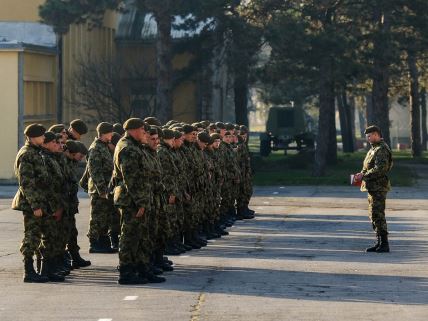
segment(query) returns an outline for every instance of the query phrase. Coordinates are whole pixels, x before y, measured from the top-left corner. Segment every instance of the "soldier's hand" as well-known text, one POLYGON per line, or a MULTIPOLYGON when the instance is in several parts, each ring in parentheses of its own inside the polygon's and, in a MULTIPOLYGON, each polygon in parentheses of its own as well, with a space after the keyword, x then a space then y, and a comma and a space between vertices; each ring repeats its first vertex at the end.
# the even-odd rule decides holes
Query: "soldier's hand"
POLYGON ((358 173, 354 175, 354 181, 357 182, 361 182, 362 180, 363 175, 362 173, 358 173))
POLYGON ((53 216, 56 221, 60 221, 62 219, 63 209, 61 208, 62 209, 58 209, 53 215, 53 216))
POLYGON ((105 194, 101 194, 100 197, 100 198, 107 199, 108 199, 108 195, 106 192, 105 194))
POLYGON ((140 208, 137 213, 136 216, 138 218, 143 217, 145 212, 145 208, 140 208))
POLYGON ((175 204, 176 200, 176 197, 174 195, 170 195, 169 198, 169 199, 168 203, 171 204, 175 204))
POLYGON ((38 217, 42 217, 43 216, 43 212, 42 209, 39 208, 39 209, 34 210, 33 212, 34 216, 38 217))

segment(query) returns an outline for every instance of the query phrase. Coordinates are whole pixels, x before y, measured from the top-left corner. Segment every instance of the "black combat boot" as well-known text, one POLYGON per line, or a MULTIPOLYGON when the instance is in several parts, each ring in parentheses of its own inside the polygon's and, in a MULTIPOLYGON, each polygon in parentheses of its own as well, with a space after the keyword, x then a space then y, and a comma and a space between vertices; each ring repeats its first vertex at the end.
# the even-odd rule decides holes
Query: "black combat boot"
POLYGON ((382 235, 381 234, 380 240, 380 244, 376 250, 376 253, 386 253, 390 252, 389 244, 388 239, 388 235, 386 234, 382 235))
POLYGON ((106 245, 105 238, 103 239, 90 239, 90 242, 89 253, 103 253, 108 254, 115 253, 114 250, 109 246, 111 245, 106 245))
POLYGON ((143 282, 143 278, 141 278, 137 275, 133 266, 129 265, 122 265, 120 266, 119 267, 119 273, 118 284, 125 285, 129 285, 144 284, 143 282))
POLYGON ((26 283, 44 283, 49 281, 48 277, 37 274, 35 270, 34 271, 33 260, 32 258, 24 258, 24 272, 23 281, 26 283))
POLYGON ((119 235, 117 233, 113 233, 110 236, 110 240, 111 248, 116 254, 119 250, 119 235))
POLYGON ((166 279, 165 278, 154 274, 151 269, 147 268, 145 268, 144 271, 144 276, 148 281, 148 283, 161 283, 166 281, 166 279))
POLYGON ((47 259, 43 258, 42 260, 41 271, 41 275, 46 277, 50 280, 48 281, 57 282, 62 282, 65 280, 64 276, 57 273, 55 273, 55 262, 51 259, 47 259))
POLYGON ((79 251, 70 251, 69 253, 71 257, 72 261, 72 268, 77 269, 82 267, 86 267, 91 265, 91 261, 87 260, 84 260, 80 255, 79 251))
POLYGON ((376 251, 380 244, 380 235, 377 235, 376 238, 376 242, 373 246, 366 249, 366 252, 376 252, 376 251))
POLYGON ((63 255, 59 255, 52 259, 53 265, 53 269, 54 273, 64 276, 68 275, 70 274, 70 270, 65 267, 64 263, 64 259, 63 255))
POLYGON ((184 240, 184 244, 192 248, 193 249, 199 249, 202 247, 199 244, 194 241, 193 237, 191 232, 186 232, 185 235, 184 240))
POLYGON ((175 270, 173 268, 168 262, 164 261, 162 253, 161 252, 155 254, 155 258, 154 262, 157 267, 162 269, 163 271, 167 272, 175 270))

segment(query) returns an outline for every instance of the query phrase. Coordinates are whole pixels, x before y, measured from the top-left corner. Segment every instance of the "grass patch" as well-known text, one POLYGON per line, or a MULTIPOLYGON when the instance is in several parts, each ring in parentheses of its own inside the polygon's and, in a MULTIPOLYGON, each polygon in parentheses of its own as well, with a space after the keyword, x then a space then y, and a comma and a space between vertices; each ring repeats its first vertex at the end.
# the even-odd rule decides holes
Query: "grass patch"
MULTIPOLYGON (((275 185, 341 185, 345 186, 349 185, 349 175, 357 172, 361 170, 363 162, 366 152, 357 152, 350 154, 338 153, 338 163, 327 167, 326 175, 322 177, 312 177, 313 158, 313 154, 295 154, 285 155, 273 154, 268 157, 263 158, 255 154, 253 158, 253 167, 255 171, 254 180, 254 184, 262 186, 275 185)), ((394 166, 389 176, 393 186, 411 186, 415 184, 417 177, 417 173, 411 168, 411 164, 424 163, 428 164, 428 155, 420 159, 412 159, 410 153, 404 152, 393 152, 394 166)))

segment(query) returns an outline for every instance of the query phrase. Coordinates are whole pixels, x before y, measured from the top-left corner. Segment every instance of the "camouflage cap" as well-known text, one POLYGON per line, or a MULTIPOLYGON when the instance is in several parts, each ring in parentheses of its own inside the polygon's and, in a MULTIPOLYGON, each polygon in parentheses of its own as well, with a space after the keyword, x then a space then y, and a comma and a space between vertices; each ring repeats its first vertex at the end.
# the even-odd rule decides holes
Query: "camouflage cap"
POLYGON ((113 125, 110 123, 106 122, 103 122, 99 123, 96 129, 98 136, 102 136, 101 135, 113 132, 113 125))
POLYGON ((169 129, 165 129, 161 132, 163 132, 163 139, 166 140, 172 139, 175 138, 175 132, 173 130, 169 129))
POLYGON ((67 140, 65 144, 66 150, 73 154, 80 152, 80 149, 78 143, 77 145, 77 141, 71 140, 67 140))
POLYGON ((43 125, 39 124, 30 124, 25 128, 24 133, 27 137, 32 138, 39 137, 43 136, 46 131, 46 129, 43 125))
POLYGON ((66 128, 64 124, 56 124, 54 125, 53 125, 47 130, 54 133, 61 133, 66 128))
POLYGON ((57 137, 55 133, 50 131, 48 131, 44 133, 44 143, 46 144, 53 141, 56 141, 57 137))
POLYGON ((375 132, 379 133, 380 136, 381 134, 381 130, 378 126, 374 125, 370 125, 372 126, 367 127, 364 132, 364 134, 367 134, 375 132))
POLYGON ((119 141, 122 137, 119 133, 115 132, 114 132, 110 141, 111 144, 115 146, 116 146, 119 141))
POLYGON ((87 133, 88 132, 88 128, 86 124, 83 120, 79 119, 75 119, 70 123, 70 127, 75 130, 75 131, 81 135, 83 135, 87 133))
POLYGON ((122 124, 120 123, 115 123, 113 126, 113 132, 120 134, 118 135, 122 135, 126 132, 125 131, 122 124))
POLYGON ((147 117, 144 119, 144 123, 145 122, 150 125, 153 126, 162 126, 161 122, 155 117, 147 117))

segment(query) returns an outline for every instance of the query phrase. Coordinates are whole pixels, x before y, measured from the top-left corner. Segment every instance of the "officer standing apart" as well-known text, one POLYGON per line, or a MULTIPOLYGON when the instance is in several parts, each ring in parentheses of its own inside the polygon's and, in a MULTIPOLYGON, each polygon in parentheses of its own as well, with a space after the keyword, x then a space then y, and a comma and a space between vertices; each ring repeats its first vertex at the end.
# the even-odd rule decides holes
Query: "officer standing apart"
POLYGON ((385 205, 387 193, 391 187, 387 174, 391 169, 393 164, 391 151, 389 147, 384 141, 381 134, 380 128, 376 126, 369 126, 365 131, 366 137, 372 148, 368 152, 364 161, 363 168, 361 172, 355 175, 355 182, 361 182, 361 191, 368 192, 369 214, 373 228, 377 237, 377 241, 375 245, 365 250, 368 252, 375 252, 380 253, 389 252, 387 223, 385 217, 385 205))

